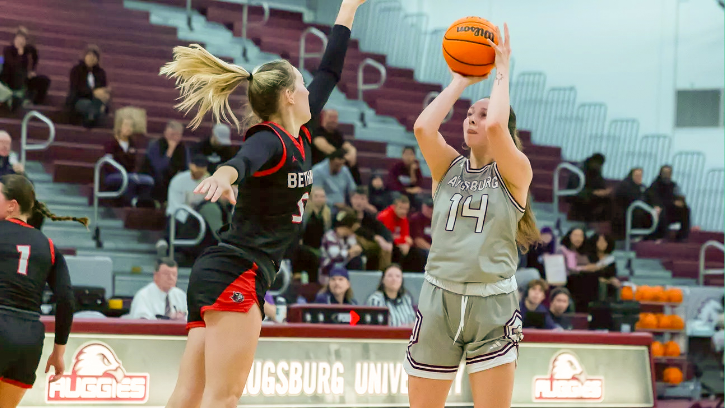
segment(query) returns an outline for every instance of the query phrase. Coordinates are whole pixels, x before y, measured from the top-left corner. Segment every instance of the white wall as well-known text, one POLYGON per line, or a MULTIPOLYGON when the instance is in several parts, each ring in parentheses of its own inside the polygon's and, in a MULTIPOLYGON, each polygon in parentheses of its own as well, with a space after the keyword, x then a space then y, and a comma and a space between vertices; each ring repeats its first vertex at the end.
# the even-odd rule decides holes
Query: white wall
POLYGON ((409 12, 426 12, 431 18, 430 29, 445 28, 457 19, 469 15, 479 15, 501 26, 505 20, 510 27, 517 72, 542 70, 547 76, 547 86, 577 86, 578 102, 606 102, 610 118, 634 117, 640 121, 640 133, 662 133, 674 135, 674 147, 701 150, 707 154, 708 167, 725 165, 723 150, 723 129, 674 129, 675 71, 678 89, 704 89, 723 88, 725 80, 724 23, 723 11, 714 0, 546 0, 493 0, 485 2, 478 0, 401 0, 409 12))

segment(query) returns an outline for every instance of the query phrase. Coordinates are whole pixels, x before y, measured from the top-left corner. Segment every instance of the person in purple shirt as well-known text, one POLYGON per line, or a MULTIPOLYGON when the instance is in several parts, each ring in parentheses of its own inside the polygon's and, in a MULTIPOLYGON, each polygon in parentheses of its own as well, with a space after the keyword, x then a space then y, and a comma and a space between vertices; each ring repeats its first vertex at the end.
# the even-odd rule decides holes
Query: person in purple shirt
POLYGON ((385 183, 388 189, 392 191, 397 191, 408 196, 415 209, 419 207, 419 200, 416 198, 423 192, 422 187, 422 181, 423 177, 421 171, 419 162, 416 157, 416 153, 413 147, 409 146, 404 148, 402 155, 402 160, 396 163, 389 169, 387 182, 385 183))
POLYGON ((334 266, 329 273, 329 282, 316 296, 314 303, 321 304, 356 305, 357 301, 354 299, 354 295, 350 284, 348 270, 342 266, 334 266))
POLYGON ((559 327, 553 320, 547 309, 543 304, 548 288, 548 283, 540 278, 529 282, 527 289, 522 298, 519 308, 522 314, 523 326, 525 328, 554 329, 559 327))

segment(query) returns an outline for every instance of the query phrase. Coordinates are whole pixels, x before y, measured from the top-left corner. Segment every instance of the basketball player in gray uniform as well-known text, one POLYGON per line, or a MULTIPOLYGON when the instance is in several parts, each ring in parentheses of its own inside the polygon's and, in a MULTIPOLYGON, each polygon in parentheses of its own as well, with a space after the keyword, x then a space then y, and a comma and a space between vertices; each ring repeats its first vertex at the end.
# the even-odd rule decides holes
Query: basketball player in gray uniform
POLYGON ((434 209, 431 227, 432 242, 416 320, 404 364, 409 380, 410 408, 443 408, 452 382, 464 357, 476 407, 510 407, 519 341, 523 338, 515 274, 518 260, 517 247, 527 248, 539 238, 528 200, 528 191, 533 176, 530 162, 520 149, 515 116, 509 104, 509 67, 510 53, 508 29, 505 25, 505 41, 497 45, 489 41, 496 52, 494 84, 490 98, 479 100, 470 107, 463 125, 465 142, 471 152, 468 158, 459 155, 455 149, 448 145, 438 130, 446 115, 467 87, 484 79, 464 76, 454 73, 452 82, 421 114, 415 123, 415 135, 433 177, 434 209))

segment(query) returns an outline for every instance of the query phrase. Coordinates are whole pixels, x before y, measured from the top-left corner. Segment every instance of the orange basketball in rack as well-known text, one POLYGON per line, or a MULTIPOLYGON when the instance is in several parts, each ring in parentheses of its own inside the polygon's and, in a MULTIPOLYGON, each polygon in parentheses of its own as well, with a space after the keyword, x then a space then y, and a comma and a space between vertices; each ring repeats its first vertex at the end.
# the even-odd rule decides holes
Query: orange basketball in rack
POLYGON ((670 288, 666 290, 667 301, 669 302, 676 303, 681 303, 683 300, 683 294, 681 289, 677 288, 670 288))
POLYGON ((664 346, 661 342, 657 341, 654 341, 651 346, 652 353, 653 357, 660 357, 664 356, 665 350, 664 346))
POLYGON ((670 323, 669 327, 674 330, 683 330, 685 326, 684 320, 680 316, 676 315, 672 315, 668 317, 670 318, 669 323, 670 323))
POLYGON ((651 295, 651 301, 660 302, 666 302, 667 300, 664 289, 662 286, 656 286, 652 288, 651 295))
POLYGON ((675 385, 681 383, 683 379, 683 375, 682 371, 678 368, 674 367, 669 367, 664 370, 664 374, 663 379, 666 383, 675 385))
POLYGON ((634 298, 634 292, 631 286, 623 286, 621 290, 620 297, 623 300, 633 300, 634 298))
POLYGON ((483 76, 487 74, 494 68, 495 56, 495 51, 488 43, 487 38, 499 45, 499 39, 496 35, 496 27, 488 21, 479 17, 465 17, 454 22, 448 29, 444 35, 442 49, 445 60, 452 71, 467 76, 483 76))
POLYGON ((658 325, 658 321, 655 315, 649 313, 645 313, 640 319, 639 324, 641 328, 646 329, 656 329, 658 325))
POLYGON ((642 286, 638 286, 635 293, 635 300, 638 301, 645 301, 649 300, 649 294, 651 290, 650 286, 643 285, 642 286))
POLYGON ((672 341, 668 341, 668 342, 664 344, 664 355, 670 357, 679 357, 681 353, 680 347, 679 346, 676 342, 672 341))

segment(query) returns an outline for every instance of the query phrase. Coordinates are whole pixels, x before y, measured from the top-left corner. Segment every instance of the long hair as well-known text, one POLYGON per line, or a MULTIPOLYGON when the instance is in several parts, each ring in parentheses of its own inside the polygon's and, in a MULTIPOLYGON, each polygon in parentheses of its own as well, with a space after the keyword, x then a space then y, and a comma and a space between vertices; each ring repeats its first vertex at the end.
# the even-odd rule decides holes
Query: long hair
MULTIPOLYGON (((385 286, 383 281, 387 272, 392 268, 398 268, 402 273, 402 269, 400 265, 396 263, 392 263, 383 271, 377 291, 379 291, 385 294, 385 286)), ((398 291, 396 299, 401 299, 406 293, 404 277, 401 280, 401 286, 398 291)))
MULTIPOLYGON (((532 245, 537 244, 541 240, 539 228, 536 225, 536 219, 531 206, 531 195, 530 190, 526 200, 524 213, 518 224, 516 239, 517 244, 522 253, 526 253, 532 245)), ((523 146, 519 137, 516 125, 516 114, 511 106, 508 124, 508 129, 517 148, 523 152, 523 146)))
MULTIPOLYGON (((536 219, 531 207, 531 195, 529 191, 525 205, 525 210, 523 216, 519 221, 517 229, 516 240, 517 245, 522 253, 527 253, 531 246, 540 242, 540 233, 536 225, 536 219)), ((523 151, 523 146, 517 131, 516 122, 516 114, 511 106, 507 127, 517 149, 523 151)), ((464 150, 471 150, 464 141, 462 146, 464 150)))
POLYGON ((189 125, 193 130, 198 127, 207 112, 211 111, 215 121, 224 120, 235 125, 239 131, 240 124, 229 103, 229 97, 244 80, 250 81, 247 90, 248 99, 253 115, 248 116, 246 126, 260 120, 266 121, 279 110, 279 93, 286 89, 293 89, 295 81, 294 68, 287 60, 277 60, 261 65, 250 74, 247 70, 240 66, 226 62, 214 56, 198 44, 193 44, 188 47, 179 46, 174 48, 174 60, 164 65, 159 74, 176 79, 176 86, 181 92, 181 102, 174 107, 186 114, 198 105, 198 110, 189 125))
POLYGON ((17 200, 23 215, 31 216, 36 213, 53 221, 72 221, 79 222, 87 228, 89 224, 89 219, 85 217, 81 218, 62 216, 57 216, 50 211, 44 203, 37 201, 33 185, 25 176, 19 175, 5 175, 0 178, 0 182, 2 185, 2 193, 7 200, 17 200))

